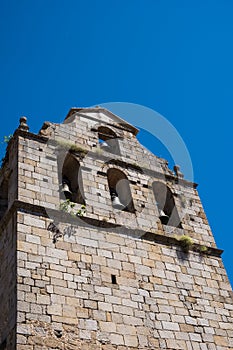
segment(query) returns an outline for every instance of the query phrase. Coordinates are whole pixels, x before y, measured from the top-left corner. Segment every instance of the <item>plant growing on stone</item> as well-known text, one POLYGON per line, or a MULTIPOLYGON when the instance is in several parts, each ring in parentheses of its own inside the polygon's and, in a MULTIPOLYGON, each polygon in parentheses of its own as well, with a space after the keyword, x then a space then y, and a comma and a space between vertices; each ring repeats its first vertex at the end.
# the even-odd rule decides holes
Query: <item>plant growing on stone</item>
POLYGON ((79 153, 84 156, 84 155, 88 153, 88 150, 87 150, 79 145, 76 144, 68 141, 61 140, 57 140, 57 144, 62 148, 69 150, 71 152, 75 152, 79 153))
POLYGON ((4 138, 3 143, 8 144, 11 139, 13 136, 11 133, 10 135, 6 136, 5 134, 4 138))
POLYGON ((75 205, 75 203, 71 202, 70 199, 67 199, 63 202, 61 202, 59 207, 61 211, 62 210, 64 212, 70 212, 70 208, 71 210, 75 205))
POLYGON ((193 246, 193 242, 192 238, 186 235, 183 235, 178 239, 179 241, 183 251, 186 253, 188 253, 192 246, 193 246))
POLYGON ((84 215, 86 212, 86 207, 85 205, 81 205, 81 207, 77 210, 75 212, 74 208, 76 204, 73 202, 69 200, 71 199, 66 199, 65 201, 61 202, 59 208, 64 212, 68 213, 73 216, 84 216, 84 215))
POLYGON ((201 245, 199 249, 200 253, 204 254, 208 252, 208 247, 207 247, 203 245, 201 245))
POLYGON ((77 216, 84 216, 84 215, 86 212, 86 206, 85 205, 81 205, 80 209, 77 210, 75 214, 77 216))
POLYGON ((94 152, 99 155, 102 155, 103 153, 103 149, 99 148, 101 147, 96 147, 98 148, 95 148, 94 152))
POLYGON ((76 152, 79 153, 83 155, 87 154, 88 152, 87 150, 81 147, 74 144, 72 145, 71 146, 69 150, 72 152, 76 152))

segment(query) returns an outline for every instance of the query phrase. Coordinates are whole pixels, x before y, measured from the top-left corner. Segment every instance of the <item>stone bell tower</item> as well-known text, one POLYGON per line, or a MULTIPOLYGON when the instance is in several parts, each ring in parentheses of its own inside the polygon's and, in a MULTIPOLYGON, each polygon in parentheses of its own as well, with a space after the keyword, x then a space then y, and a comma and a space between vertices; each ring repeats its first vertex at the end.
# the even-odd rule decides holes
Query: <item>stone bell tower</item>
POLYGON ((155 156, 143 147, 136 139, 137 129, 103 107, 90 108, 72 108, 62 124, 44 123, 38 135, 29 131, 26 118, 21 118, 20 125, 9 142, 0 175, 0 350, 43 350, 47 349, 76 350, 133 350, 137 349, 224 350, 233 349, 233 315, 232 292, 221 258, 222 251, 217 248, 196 189, 196 184, 186 181, 177 165, 171 172, 165 160, 155 156))

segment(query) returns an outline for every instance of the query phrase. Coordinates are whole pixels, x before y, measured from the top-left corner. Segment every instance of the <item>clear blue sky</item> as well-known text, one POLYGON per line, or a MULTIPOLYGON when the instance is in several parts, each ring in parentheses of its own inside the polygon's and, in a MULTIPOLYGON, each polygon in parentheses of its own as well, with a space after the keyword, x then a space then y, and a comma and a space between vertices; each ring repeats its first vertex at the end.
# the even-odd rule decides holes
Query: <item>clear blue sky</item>
MULTIPOLYGON (((140 104, 156 110, 170 121, 180 133, 190 152, 194 169, 195 181, 199 183, 198 189, 218 246, 224 250, 223 259, 233 285, 233 266, 232 262, 233 236, 231 223, 233 190, 231 182, 232 176, 232 121, 233 107, 232 103, 233 91, 233 2, 229 0, 140 0, 84 0, 48 0, 1 0, 0 5, 0 44, 1 52, 0 59, 1 139, 16 129, 20 115, 27 115, 31 132, 38 132, 44 120, 61 122, 71 106, 89 106, 114 101, 120 101, 140 104)), ((154 153, 158 153, 156 147, 151 144, 154 153)))

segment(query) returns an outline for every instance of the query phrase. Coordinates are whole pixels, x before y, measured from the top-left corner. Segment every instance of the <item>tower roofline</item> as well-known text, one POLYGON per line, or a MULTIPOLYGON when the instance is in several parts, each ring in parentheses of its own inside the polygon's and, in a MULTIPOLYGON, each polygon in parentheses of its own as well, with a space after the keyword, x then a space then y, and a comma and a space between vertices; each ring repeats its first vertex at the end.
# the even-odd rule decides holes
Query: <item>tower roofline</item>
POLYGON ((98 113, 102 112, 103 113, 112 119, 114 119, 112 120, 118 124, 123 125, 124 125, 136 136, 139 131, 138 129, 118 116, 107 109, 99 106, 94 106, 96 107, 87 107, 89 108, 83 107, 72 107, 69 111, 65 119, 66 120, 72 116, 73 114, 82 112, 91 113, 98 113))

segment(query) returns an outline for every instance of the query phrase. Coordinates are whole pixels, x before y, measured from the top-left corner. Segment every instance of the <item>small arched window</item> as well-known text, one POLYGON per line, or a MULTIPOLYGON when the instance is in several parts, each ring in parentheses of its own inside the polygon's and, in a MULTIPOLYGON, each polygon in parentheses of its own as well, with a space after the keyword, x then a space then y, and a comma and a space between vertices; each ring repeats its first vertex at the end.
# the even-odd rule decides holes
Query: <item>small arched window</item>
POLYGON ((61 193, 66 199, 70 199, 73 202, 85 205, 82 179, 80 165, 79 161, 75 158, 72 154, 68 153, 64 160, 63 167, 62 165, 61 182, 61 193))
POLYGON ((168 187, 163 183, 159 181, 155 181, 152 185, 154 195, 158 209, 159 213, 159 217, 162 223, 162 224, 181 228, 181 224, 180 220, 172 193, 169 187, 168 187))
POLYGON ((104 126, 100 126, 98 129, 98 137, 100 146, 103 150, 116 154, 120 155, 120 152, 117 135, 109 128, 104 126))
POLYGON ((130 188, 129 181, 124 173, 118 169, 112 168, 107 171, 108 184, 113 207, 117 209, 126 211, 131 212, 135 212, 130 188))

